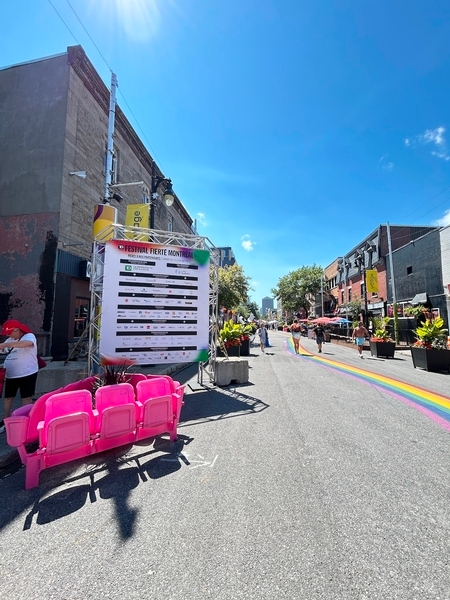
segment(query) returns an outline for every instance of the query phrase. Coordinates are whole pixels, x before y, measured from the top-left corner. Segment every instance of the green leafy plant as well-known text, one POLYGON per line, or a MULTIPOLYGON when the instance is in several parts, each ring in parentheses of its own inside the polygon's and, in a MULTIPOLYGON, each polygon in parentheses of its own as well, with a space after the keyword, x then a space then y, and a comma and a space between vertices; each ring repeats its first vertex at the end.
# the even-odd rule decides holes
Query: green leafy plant
POLYGON ((130 367, 135 364, 135 361, 131 359, 111 357, 103 355, 100 358, 100 365, 103 370, 100 374, 96 375, 92 390, 93 402, 95 398, 95 393, 97 389, 103 386, 127 382, 129 378, 129 374, 127 372, 130 367))
POLYGON ((426 308, 422 305, 419 305, 415 306, 410 306, 405 308, 404 311, 405 315, 417 318, 423 314, 426 310, 426 308))
POLYGON ((375 330, 373 335, 371 339, 372 341, 385 342, 391 342, 393 341, 390 334, 388 330, 388 326, 390 319, 389 317, 385 317, 381 318, 373 317, 372 321, 375 330))
POLYGON ((239 324, 240 330, 240 336, 242 341, 247 340, 249 340, 249 335, 253 332, 253 328, 252 325, 247 325, 239 324))
POLYGON ((413 345, 419 347, 441 349, 447 349, 447 336, 448 330, 444 328, 444 321, 442 317, 438 317, 433 319, 428 319, 415 329, 414 333, 417 341, 413 345))
POLYGON ((230 319, 224 323, 223 327, 219 331, 219 336, 226 348, 233 346, 237 346, 241 344, 242 328, 243 326, 240 324, 236 324, 230 319))

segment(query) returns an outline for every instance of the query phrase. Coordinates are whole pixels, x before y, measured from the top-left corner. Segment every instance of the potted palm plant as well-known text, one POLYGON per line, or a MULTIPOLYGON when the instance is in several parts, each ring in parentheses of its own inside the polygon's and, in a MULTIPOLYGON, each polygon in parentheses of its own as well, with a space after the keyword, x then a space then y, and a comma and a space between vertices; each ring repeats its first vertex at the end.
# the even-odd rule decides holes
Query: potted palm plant
POLYGON ((373 335, 370 340, 370 347, 371 355, 377 357, 393 358, 395 353, 395 343, 392 339, 388 330, 388 326, 390 319, 389 317, 378 318, 374 317, 373 319, 373 323, 375 330, 373 335))
POLYGON ((431 372, 446 371, 450 371, 450 350, 447 349, 447 334, 448 330, 444 328, 444 321, 442 317, 433 318, 427 319, 416 328, 414 332, 416 341, 411 348, 411 353, 413 364, 415 368, 419 367, 431 372))

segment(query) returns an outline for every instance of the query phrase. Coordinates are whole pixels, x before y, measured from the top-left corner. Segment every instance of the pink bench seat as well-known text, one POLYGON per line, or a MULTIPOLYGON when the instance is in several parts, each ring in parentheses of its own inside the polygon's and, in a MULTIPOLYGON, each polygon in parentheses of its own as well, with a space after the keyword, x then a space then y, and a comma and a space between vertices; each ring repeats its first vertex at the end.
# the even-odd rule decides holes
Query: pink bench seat
POLYGON ((95 392, 95 409, 92 408, 92 393, 95 376, 43 395, 32 405, 20 408, 5 420, 8 445, 17 447, 22 462, 26 467, 26 490, 39 485, 39 474, 44 469, 126 444, 168 433, 171 441, 177 440, 177 431, 185 388, 167 376, 148 378, 144 375, 135 374, 130 382, 99 387, 95 392), (39 440, 39 448, 34 452, 28 453, 24 444, 39 440))

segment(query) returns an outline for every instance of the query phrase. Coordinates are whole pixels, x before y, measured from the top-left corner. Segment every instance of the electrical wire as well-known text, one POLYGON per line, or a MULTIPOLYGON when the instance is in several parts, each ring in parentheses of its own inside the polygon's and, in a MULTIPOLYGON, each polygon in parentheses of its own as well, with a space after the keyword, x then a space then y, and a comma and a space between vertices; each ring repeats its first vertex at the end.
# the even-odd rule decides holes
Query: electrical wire
MULTIPOLYGON (((149 150, 154 161, 161 164, 155 152, 145 134, 136 117, 121 90, 118 88, 119 95, 120 95, 129 112, 133 118, 136 125, 146 143, 149 150)), ((67 0, 66 1, 92 43, 111 73, 114 72, 113 71, 109 64, 85 26, 73 7, 70 2, 67 0)), ((81 45, 77 38, 54 5, 51 0, 48 1, 62 22, 74 39, 77 44, 81 45)))

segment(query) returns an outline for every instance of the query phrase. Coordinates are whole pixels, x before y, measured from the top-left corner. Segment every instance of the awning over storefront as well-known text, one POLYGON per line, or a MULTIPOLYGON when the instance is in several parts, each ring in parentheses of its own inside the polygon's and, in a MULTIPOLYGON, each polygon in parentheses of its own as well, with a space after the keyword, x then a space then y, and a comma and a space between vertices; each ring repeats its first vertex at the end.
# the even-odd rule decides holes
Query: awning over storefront
POLYGON ((413 305, 417 305, 422 304, 424 305, 429 303, 428 297, 426 293, 420 293, 415 295, 411 301, 412 306, 413 305))

